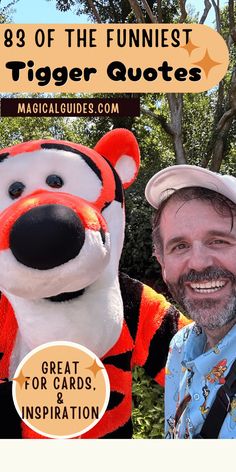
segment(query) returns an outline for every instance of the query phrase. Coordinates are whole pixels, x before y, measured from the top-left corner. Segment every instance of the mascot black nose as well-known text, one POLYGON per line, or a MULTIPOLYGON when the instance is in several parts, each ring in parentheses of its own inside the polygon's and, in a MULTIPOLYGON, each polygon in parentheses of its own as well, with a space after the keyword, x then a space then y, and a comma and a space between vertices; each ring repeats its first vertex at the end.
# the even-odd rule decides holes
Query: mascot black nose
POLYGON ((28 267, 41 270, 47 270, 61 265, 76 257, 79 253, 84 243, 85 237, 85 230, 79 218, 73 210, 63 205, 50 204, 36 207, 30 210, 19 218, 14 224, 10 233, 10 248, 16 259, 21 263, 28 267))

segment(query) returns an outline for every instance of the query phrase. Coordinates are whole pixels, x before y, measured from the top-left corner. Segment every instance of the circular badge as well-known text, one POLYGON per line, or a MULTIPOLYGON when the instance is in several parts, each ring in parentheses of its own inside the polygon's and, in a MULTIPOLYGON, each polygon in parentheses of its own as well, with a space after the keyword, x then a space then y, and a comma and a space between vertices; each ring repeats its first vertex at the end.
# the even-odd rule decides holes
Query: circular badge
POLYGON ((21 418, 31 429, 44 436, 51 438, 70 438, 79 436, 94 427, 102 417, 108 404, 110 392, 109 379, 105 368, 99 358, 84 346, 70 342, 51 342, 40 346, 29 353, 20 363, 13 378, 13 400, 16 408, 21 418))

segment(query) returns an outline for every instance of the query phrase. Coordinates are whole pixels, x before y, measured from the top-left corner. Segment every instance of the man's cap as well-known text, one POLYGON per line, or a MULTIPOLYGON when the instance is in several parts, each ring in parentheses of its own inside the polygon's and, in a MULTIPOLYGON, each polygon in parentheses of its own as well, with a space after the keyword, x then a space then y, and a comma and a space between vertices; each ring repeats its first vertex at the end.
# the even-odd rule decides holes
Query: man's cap
POLYGON ((219 193, 225 196, 234 203, 236 203, 236 178, 228 175, 222 175, 201 167, 189 165, 176 165, 164 169, 155 174, 149 181, 146 187, 145 192, 146 199, 154 208, 158 208, 161 202, 170 196, 175 191, 182 188, 191 187, 201 187, 209 189, 219 193))

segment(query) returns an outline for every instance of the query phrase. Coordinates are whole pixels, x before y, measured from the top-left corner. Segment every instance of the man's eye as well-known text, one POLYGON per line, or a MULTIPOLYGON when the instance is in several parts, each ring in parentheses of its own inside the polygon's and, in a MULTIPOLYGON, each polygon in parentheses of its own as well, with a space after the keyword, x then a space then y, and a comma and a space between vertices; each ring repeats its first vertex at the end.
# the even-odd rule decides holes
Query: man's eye
POLYGON ((212 241, 211 240, 209 244, 212 245, 218 245, 227 244, 229 243, 225 240, 220 239, 216 239, 212 241))
POLYGON ((11 184, 8 189, 8 193, 11 199, 14 199, 12 200, 19 198, 22 194, 25 188, 25 185, 21 182, 16 181, 11 184))
POLYGON ((180 251, 185 249, 189 246, 188 245, 187 243, 181 243, 177 244, 177 245, 173 247, 172 251, 180 251))

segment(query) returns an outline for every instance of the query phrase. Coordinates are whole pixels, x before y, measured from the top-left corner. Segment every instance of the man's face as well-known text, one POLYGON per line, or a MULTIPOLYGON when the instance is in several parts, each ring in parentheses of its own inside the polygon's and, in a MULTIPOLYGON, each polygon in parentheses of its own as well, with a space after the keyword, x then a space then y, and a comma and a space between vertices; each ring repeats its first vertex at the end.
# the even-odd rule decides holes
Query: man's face
POLYGON ((176 301, 181 305, 189 316, 204 328, 211 330, 221 327, 236 318, 236 217, 231 230, 232 220, 230 216, 222 216, 218 214, 210 203, 196 199, 186 202, 182 202, 171 199, 163 210, 160 223, 160 231, 163 243, 163 252, 158 258, 162 266, 163 277, 176 301))

